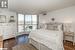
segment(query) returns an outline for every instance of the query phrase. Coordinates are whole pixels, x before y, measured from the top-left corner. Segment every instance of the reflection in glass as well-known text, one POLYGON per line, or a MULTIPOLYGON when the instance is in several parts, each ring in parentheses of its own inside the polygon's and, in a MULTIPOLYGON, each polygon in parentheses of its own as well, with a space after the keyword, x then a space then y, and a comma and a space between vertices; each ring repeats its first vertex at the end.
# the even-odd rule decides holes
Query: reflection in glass
POLYGON ((25 25, 18 25, 18 32, 24 32, 24 27, 23 26, 25 25))
POLYGON ((22 14, 18 14, 18 32, 24 32, 24 15, 22 14))
POLYGON ((28 15, 18 14, 18 21, 19 29, 18 27, 19 31, 17 32, 29 31, 36 30, 37 28, 37 15, 28 15), (24 26, 24 27, 23 28, 23 26, 24 26))
POLYGON ((32 15, 32 20, 33 24, 37 24, 37 15, 32 15))
POLYGON ((24 15, 22 14, 18 14, 18 24, 24 24, 24 15))
POLYGON ((25 24, 31 24, 32 17, 30 16, 32 15, 25 15, 25 24))

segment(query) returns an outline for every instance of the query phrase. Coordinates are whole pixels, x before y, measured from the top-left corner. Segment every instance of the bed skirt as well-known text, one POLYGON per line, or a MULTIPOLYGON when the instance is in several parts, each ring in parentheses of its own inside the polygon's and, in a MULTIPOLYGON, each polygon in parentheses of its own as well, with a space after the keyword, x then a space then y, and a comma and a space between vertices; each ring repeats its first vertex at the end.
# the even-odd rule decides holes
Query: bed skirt
POLYGON ((35 47, 39 50, 53 50, 44 45, 30 38, 29 41, 29 43, 35 47))

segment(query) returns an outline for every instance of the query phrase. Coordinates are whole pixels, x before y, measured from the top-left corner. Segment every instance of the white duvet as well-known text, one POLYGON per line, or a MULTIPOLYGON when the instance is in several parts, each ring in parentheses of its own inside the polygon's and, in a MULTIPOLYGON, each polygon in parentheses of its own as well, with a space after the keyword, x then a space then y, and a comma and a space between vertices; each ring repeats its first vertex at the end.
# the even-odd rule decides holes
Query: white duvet
POLYGON ((61 31, 55 31, 42 29, 37 29, 39 30, 32 31, 29 36, 29 38, 31 38, 38 42, 43 44, 49 48, 51 48, 53 50, 64 50, 63 47, 63 32, 61 31))

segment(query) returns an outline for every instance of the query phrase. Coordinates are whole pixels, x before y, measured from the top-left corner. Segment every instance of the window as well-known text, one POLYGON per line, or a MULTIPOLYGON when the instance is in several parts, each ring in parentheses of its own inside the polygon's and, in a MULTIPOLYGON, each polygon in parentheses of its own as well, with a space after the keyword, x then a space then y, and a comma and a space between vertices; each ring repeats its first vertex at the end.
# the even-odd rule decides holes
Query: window
POLYGON ((18 14, 18 31, 20 32, 24 32, 24 15, 22 14, 18 14))
POLYGON ((28 15, 18 14, 18 32, 31 31, 37 29, 37 15, 28 15))

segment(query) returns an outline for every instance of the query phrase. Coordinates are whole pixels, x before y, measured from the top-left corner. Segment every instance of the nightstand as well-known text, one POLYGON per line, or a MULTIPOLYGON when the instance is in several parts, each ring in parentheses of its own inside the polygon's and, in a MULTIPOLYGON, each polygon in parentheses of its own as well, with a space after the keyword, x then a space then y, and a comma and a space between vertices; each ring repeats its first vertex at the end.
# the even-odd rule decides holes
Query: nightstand
POLYGON ((0 38, 0 48, 3 48, 3 39, 1 35, 0 38))
POLYGON ((72 37, 73 44, 74 46, 74 36, 75 36, 74 32, 64 32, 64 41, 66 36, 71 37, 72 37))

